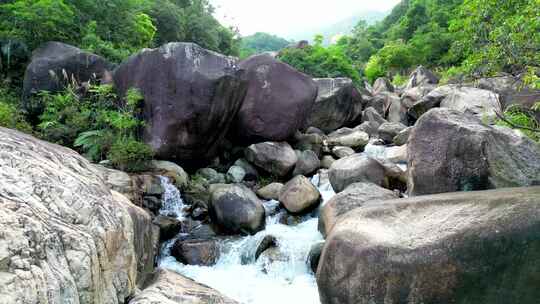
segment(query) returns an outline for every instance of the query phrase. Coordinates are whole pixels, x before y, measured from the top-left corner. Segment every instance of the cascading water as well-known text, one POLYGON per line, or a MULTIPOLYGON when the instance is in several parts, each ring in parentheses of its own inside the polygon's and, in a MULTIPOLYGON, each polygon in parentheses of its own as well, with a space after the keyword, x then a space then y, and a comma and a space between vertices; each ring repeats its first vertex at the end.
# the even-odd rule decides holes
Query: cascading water
MULTIPOLYGON (((320 304, 317 286, 314 275, 306 262, 312 245, 324 241, 317 228, 319 218, 311 216, 306 216, 303 222, 295 226, 290 226, 279 223, 279 219, 284 211, 280 213, 268 217, 266 229, 254 235, 232 240, 226 240, 221 243, 221 255, 216 265, 210 267, 186 265, 177 262, 175 258, 170 255, 170 250, 175 240, 171 240, 163 245, 162 252, 158 263, 160 267, 172 270, 191 278, 198 282, 205 284, 238 301, 245 304, 265 304, 270 303, 291 304, 295 303, 320 304), (269 235, 276 239, 278 253, 274 256, 261 255, 259 259, 255 259, 255 253, 262 240, 269 235)), ((322 180, 318 174, 311 181, 319 188, 324 203, 335 194, 329 182, 322 180)), ((279 202, 273 201, 265 202, 265 207, 272 209, 279 202)), ((174 206, 175 210, 182 208, 174 206)), ((180 197, 179 204, 183 204, 180 197)))
POLYGON ((183 209, 186 207, 182 199, 180 192, 170 181, 167 177, 159 176, 161 184, 164 189, 164 193, 162 199, 162 206, 158 214, 166 216, 173 217, 181 221, 184 219, 184 213, 183 209))

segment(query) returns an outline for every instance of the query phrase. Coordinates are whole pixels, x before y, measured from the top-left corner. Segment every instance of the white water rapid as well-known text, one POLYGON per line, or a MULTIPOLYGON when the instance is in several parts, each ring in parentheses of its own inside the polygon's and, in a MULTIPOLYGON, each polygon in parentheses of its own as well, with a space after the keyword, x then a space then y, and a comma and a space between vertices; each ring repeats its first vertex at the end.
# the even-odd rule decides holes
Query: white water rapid
MULTIPOLYGON (((313 245, 323 241, 323 237, 317 229, 318 217, 309 215, 304 217, 302 222, 295 226, 289 226, 279 223, 280 214, 267 217, 266 229, 254 235, 221 242, 221 255, 216 265, 210 267, 185 265, 178 262, 169 253, 174 240, 164 244, 158 263, 160 267, 175 271, 213 288, 227 296, 243 304, 295 304, 299 303, 308 304, 320 304, 319 296, 315 278, 307 263, 309 251, 313 245), (259 259, 255 260, 255 253, 259 244, 268 235, 274 236, 278 244, 279 254, 270 258, 263 254, 259 259)), ((329 182, 317 175, 312 178, 312 183, 318 187, 325 202, 335 194, 329 182)), ((169 205, 172 201, 166 203, 167 210, 181 210, 183 204, 181 197, 177 197, 179 206, 169 205)), ((265 207, 276 206, 277 201, 265 202, 265 207)))

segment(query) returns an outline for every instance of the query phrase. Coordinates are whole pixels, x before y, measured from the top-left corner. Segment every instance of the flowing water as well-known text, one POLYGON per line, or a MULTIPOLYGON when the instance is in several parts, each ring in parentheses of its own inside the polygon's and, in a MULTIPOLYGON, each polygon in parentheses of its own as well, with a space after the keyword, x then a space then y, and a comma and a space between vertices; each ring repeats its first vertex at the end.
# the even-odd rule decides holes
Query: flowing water
MULTIPOLYGON (((171 240, 163 245, 162 252, 158 262, 159 267, 170 269, 211 287, 231 298, 245 304, 264 304, 268 303, 293 304, 301 303, 310 304, 320 304, 315 278, 307 263, 308 255, 312 245, 323 241, 323 236, 317 231, 318 219, 315 213, 304 217, 302 222, 295 226, 290 226, 279 223, 279 219, 283 212, 268 217, 266 229, 252 236, 248 236, 233 240, 221 242, 221 255, 216 265, 210 267, 185 265, 178 262, 170 254, 171 247, 175 240, 171 240), (279 253, 274 256, 261 255, 259 259, 255 260, 255 253, 259 244, 267 234, 273 236, 277 239, 279 253)), ((312 183, 318 187, 325 202, 335 194, 330 184, 317 175, 312 178, 312 183)), ((174 200, 164 202, 164 214, 173 210, 182 210, 183 203, 180 196, 174 196, 178 201, 178 206, 174 206, 174 200)), ((278 202, 274 201, 265 202, 265 207, 269 209, 275 207, 278 202)), ((184 214, 180 212, 175 216, 182 218, 184 214)))

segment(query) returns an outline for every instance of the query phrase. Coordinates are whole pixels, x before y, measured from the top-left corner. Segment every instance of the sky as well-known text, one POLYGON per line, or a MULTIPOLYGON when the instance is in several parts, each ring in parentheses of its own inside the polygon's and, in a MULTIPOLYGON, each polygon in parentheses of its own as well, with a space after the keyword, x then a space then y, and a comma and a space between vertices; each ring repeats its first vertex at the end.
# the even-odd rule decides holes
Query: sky
POLYGON ((265 32, 277 35, 288 39, 290 34, 300 32, 310 28, 330 25, 364 11, 388 11, 397 4, 400 0, 210 0, 216 9, 215 15, 222 24, 227 25, 237 26, 243 36, 249 35, 258 32, 265 32))

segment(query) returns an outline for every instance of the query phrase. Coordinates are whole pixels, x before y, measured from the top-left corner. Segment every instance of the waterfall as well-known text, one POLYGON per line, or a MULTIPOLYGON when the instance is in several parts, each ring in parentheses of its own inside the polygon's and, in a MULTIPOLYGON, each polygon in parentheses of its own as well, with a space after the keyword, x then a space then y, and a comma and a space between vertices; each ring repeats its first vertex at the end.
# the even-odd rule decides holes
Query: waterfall
POLYGON ((183 209, 186 207, 182 199, 180 191, 175 187, 167 177, 161 176, 160 177, 161 184, 164 189, 164 193, 162 199, 162 206, 160 210, 159 209, 159 214, 162 215, 176 218, 181 221, 185 218, 183 209))
MULTIPOLYGON (((318 217, 305 216, 303 222, 295 226, 290 226, 279 223, 279 218, 285 210, 280 213, 268 216, 266 229, 252 236, 223 240, 221 244, 221 255, 216 265, 210 267, 202 266, 185 265, 178 262, 169 253, 174 240, 163 245, 162 254, 158 260, 159 267, 170 269, 216 289, 225 295, 243 304, 294 304, 298 303, 313 304, 320 303, 315 277, 307 263, 309 252, 313 245, 324 240, 318 229, 318 217), (268 258, 263 255, 256 260, 255 253, 259 245, 267 234, 273 236, 277 241, 279 253, 273 258, 268 258)), ((335 194, 328 182, 317 175, 312 178, 312 183, 318 187, 325 201, 335 194)), ((274 209, 279 202, 273 201, 264 202, 266 210, 274 209)), ((181 197, 177 197, 179 205, 183 205, 181 197)), ((177 210, 181 207, 171 207, 177 210)))

